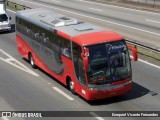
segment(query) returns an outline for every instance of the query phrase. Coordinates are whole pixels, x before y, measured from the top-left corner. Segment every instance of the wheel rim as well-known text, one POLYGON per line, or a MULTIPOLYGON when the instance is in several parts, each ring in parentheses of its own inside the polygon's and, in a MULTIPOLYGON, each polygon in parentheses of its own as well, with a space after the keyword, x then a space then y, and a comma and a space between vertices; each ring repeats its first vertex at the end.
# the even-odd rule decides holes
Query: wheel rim
POLYGON ((74 84, 71 80, 70 82, 70 89, 73 90, 74 90, 74 84))
POLYGON ((34 63, 33 58, 31 55, 30 62, 33 67, 34 63))

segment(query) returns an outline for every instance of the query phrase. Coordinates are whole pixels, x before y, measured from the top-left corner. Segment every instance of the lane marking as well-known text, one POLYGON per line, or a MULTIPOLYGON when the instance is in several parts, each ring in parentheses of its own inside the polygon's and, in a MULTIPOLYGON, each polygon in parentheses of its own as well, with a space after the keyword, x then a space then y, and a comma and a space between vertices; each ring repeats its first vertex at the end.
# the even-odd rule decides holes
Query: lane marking
POLYGON ((33 2, 25 1, 32 4, 33 4, 42 6, 53 9, 59 10, 65 12, 66 12, 77 15, 89 18, 97 20, 104 22, 113 24, 125 27, 137 30, 152 34, 160 36, 160 33, 157 33, 145 30, 142 29, 129 26, 118 23, 113 22, 104 20, 102 19, 89 16, 81 14, 66 10, 58 8, 45 5, 33 2))
POLYGON ((92 116, 99 120, 105 120, 103 118, 98 115, 94 112, 89 112, 92 116))
POLYGON ((100 11, 100 12, 104 10, 93 8, 87 8, 95 11, 100 11))
POLYGON ((64 92, 63 91, 56 87, 51 87, 62 95, 66 97, 66 98, 70 100, 74 100, 74 99, 64 92))
MULTIPOLYGON (((160 66, 153 64, 141 59, 138 59, 138 61, 142 62, 149 65, 153 67, 155 67, 159 69, 160 69, 160 66)), ((131 58, 133 59, 133 56, 131 54, 130 57, 131 58)))
POLYGON ((53 2, 60 2, 62 1, 54 0, 50 0, 53 2))
POLYGON ((6 117, 2 117, 3 120, 10 120, 6 117))
POLYGON ((153 67, 155 67, 159 69, 160 69, 160 66, 150 63, 141 59, 138 59, 138 61, 142 62, 149 65, 153 67))
POLYGON ((17 13, 16 12, 9 9, 6 10, 9 11, 13 13, 17 13))
POLYGON ((0 53, 1 53, 8 57, 7 59, 1 58, 0 56, 0 60, 1 60, 13 66, 26 72, 33 75, 34 76, 38 77, 39 75, 33 71, 23 64, 14 58, 10 55, 4 51, 0 49, 0 53))
MULTIPOLYGON (((118 6, 114 5, 110 5, 101 3, 88 1, 84 0, 79 0, 77 1, 84 2, 85 2, 93 4, 98 4, 99 5, 112 7, 124 9, 128 10, 141 12, 145 13, 150 14, 160 15, 159 13, 150 12, 141 10, 134 9, 125 7, 118 6)), ((76 1, 78 0, 73 0, 76 1)))
POLYGON ((151 20, 149 19, 145 19, 145 20, 150 22, 159 23, 160 25, 160 21, 151 20))

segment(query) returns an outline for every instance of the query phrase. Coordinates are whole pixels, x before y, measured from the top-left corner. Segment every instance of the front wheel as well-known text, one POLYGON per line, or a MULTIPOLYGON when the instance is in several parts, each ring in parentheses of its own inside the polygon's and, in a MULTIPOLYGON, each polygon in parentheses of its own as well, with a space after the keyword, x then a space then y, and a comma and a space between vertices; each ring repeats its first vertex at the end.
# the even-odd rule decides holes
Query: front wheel
POLYGON ((31 53, 29 56, 29 58, 30 64, 32 68, 36 68, 36 67, 33 56, 32 55, 31 53))

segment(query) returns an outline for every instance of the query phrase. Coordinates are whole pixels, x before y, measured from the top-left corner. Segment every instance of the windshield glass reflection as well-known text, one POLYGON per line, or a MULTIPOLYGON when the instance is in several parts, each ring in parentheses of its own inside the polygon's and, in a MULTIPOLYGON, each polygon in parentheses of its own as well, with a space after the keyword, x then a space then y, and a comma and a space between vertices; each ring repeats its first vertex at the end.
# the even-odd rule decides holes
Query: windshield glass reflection
POLYGON ((131 75, 131 70, 129 57, 128 50, 124 41, 124 40, 120 41, 106 43, 103 43, 98 45, 88 46, 89 50, 89 60, 88 79, 88 83, 91 84, 102 84, 109 83, 127 78, 128 77, 131 75))
POLYGON ((0 17, 0 22, 7 21, 8 19, 7 15, 5 14, 1 14, 0 17))

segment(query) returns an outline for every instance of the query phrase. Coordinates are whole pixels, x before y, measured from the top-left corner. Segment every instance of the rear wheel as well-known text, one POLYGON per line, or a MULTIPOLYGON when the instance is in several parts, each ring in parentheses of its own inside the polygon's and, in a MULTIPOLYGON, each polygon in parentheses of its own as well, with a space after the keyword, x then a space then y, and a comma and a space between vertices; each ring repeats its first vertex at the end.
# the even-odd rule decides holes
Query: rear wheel
POLYGON ((74 87, 74 83, 70 78, 68 81, 68 86, 70 91, 74 94, 76 94, 74 87))
POLYGON ((30 64, 32 68, 36 68, 36 67, 33 56, 31 55, 33 54, 29 54, 29 58, 30 64))

